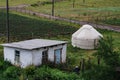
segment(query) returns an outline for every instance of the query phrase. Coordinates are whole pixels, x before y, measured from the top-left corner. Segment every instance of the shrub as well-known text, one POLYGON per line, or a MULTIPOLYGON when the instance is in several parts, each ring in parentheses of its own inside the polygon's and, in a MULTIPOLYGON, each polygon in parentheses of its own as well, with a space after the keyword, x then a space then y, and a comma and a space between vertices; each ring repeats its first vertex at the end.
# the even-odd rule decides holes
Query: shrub
POLYGON ((50 80, 50 68, 45 66, 43 66, 41 67, 36 69, 35 72, 35 77, 40 80, 44 80, 49 78, 50 80))
POLYGON ((82 77, 86 80, 114 80, 115 78, 115 71, 113 70, 109 67, 98 66, 94 66, 91 70, 84 71, 86 72, 82 74, 82 77))
POLYGON ((37 69, 36 70, 35 75, 36 77, 35 78, 39 80, 74 80, 79 79, 80 80, 80 78, 77 74, 73 73, 69 73, 69 74, 63 71, 61 71, 57 69, 53 69, 49 67, 45 66, 43 66, 37 69))
POLYGON ((18 78, 18 77, 20 74, 20 69, 14 66, 11 66, 7 68, 4 72, 5 73, 3 73, 5 78, 18 78))
POLYGON ((3 61, 0 61, 0 69, 2 70, 3 69, 3 65, 4 65, 3 61))
POLYGON ((26 75, 29 76, 30 74, 30 76, 35 74, 35 66, 33 65, 31 65, 27 67, 24 69, 26 75))
POLYGON ((104 62, 108 65, 112 67, 115 67, 119 65, 119 56, 118 52, 114 51, 113 44, 113 40, 111 36, 109 37, 105 38, 107 39, 102 39, 98 42, 100 43, 98 48, 97 55, 97 56, 101 56, 99 57, 103 58, 104 62))

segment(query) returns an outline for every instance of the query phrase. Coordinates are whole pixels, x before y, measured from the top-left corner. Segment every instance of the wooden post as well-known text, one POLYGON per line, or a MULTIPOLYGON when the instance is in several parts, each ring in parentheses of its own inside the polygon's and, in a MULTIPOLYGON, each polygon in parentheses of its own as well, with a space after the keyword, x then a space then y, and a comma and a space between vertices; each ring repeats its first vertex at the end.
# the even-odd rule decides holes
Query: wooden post
POLYGON ((75 0, 73 0, 73 9, 75 6, 75 0))
POLYGON ((82 62, 80 61, 79 67, 81 71, 82 62))
POLYGON ((85 0, 83 0, 83 5, 85 2, 85 0))
POLYGON ((53 0, 52 1, 52 16, 54 16, 54 5, 55 1, 53 0))
POLYGON ((34 33, 32 31, 32 38, 34 38, 34 33))
POLYGON ((9 21, 9 2, 10 1, 6 0, 6 21, 7 33, 7 41, 9 44, 10 40, 10 34, 9 21))
POLYGON ((85 59, 82 59, 82 64, 81 69, 83 73, 84 71, 85 63, 85 59))
POLYGON ((91 68, 91 58, 89 56, 88 63, 88 68, 91 68))
POLYGON ((98 56, 98 65, 100 65, 100 56, 98 56))

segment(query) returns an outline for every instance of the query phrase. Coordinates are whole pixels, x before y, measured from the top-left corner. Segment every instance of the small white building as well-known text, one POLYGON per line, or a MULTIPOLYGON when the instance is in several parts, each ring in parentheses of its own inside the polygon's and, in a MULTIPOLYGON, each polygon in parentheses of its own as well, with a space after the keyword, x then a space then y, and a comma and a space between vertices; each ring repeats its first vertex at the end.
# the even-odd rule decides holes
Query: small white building
POLYGON ((99 40, 100 39, 104 36, 101 34, 95 29, 90 25, 86 24, 87 25, 84 25, 74 33, 72 35, 72 39, 71 39, 73 47, 76 47, 84 49, 95 49, 97 47, 99 40))
POLYGON ((48 40, 44 39, 31 39, 33 40, 29 40, 17 42, 2 44, 3 47, 4 45, 4 60, 10 61, 12 64, 17 65, 23 68, 32 64, 36 66, 40 65, 44 63, 47 63, 48 61, 53 62, 57 64, 61 63, 65 63, 66 61, 66 54, 67 42, 65 41, 48 40))

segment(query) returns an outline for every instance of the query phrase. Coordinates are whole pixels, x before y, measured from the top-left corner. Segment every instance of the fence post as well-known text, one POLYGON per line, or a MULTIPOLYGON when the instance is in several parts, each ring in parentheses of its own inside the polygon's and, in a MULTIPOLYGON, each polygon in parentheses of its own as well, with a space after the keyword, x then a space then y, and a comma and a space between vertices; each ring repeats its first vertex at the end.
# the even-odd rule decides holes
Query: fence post
POLYGON ((32 38, 34 38, 34 33, 32 31, 32 38))
POLYGON ((98 65, 100 65, 100 56, 98 56, 98 65))
POLYGON ((79 67, 81 71, 81 69, 82 63, 80 59, 80 62, 79 67))
POLYGON ((81 69, 83 73, 84 71, 85 63, 85 59, 83 57, 82 62, 82 64, 81 69))
POLYGON ((91 58, 89 56, 88 63, 88 69, 92 68, 91 67, 91 58))

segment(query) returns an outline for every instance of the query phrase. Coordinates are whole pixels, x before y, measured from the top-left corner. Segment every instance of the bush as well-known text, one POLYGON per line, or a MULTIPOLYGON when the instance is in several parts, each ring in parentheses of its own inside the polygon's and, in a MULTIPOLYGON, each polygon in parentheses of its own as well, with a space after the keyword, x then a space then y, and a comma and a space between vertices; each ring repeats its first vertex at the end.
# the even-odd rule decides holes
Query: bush
POLYGON ((114 80, 115 78, 115 71, 109 67, 97 66, 93 66, 95 67, 90 70, 87 70, 86 72, 82 74, 82 77, 86 80, 114 80))
POLYGON ((41 67, 37 69, 36 70, 35 74, 37 79, 40 80, 47 80, 45 79, 50 80, 73 80, 80 79, 80 78, 77 74, 71 73, 68 74, 68 73, 61 71, 57 69, 53 69, 49 67, 45 66, 41 67))
POLYGON ((5 73, 3 73, 5 78, 13 78, 14 79, 19 77, 20 73, 20 69, 14 66, 11 66, 7 68, 4 72, 5 73))
POLYGON ((3 69, 5 70, 9 67, 13 65, 8 61, 3 61, 3 69))
POLYGON ((29 76, 30 74, 30 76, 35 74, 35 66, 33 65, 31 65, 27 67, 24 69, 26 75, 29 76))
POLYGON ((41 67, 36 69, 35 72, 35 77, 40 80, 44 80, 49 78, 50 80, 50 68, 45 66, 43 66, 41 67))
POLYGON ((4 64, 4 62, 2 61, 0 61, 0 68, 2 71, 4 64))
POLYGON ((102 58, 103 58, 104 62, 108 65, 112 67, 117 67, 119 64, 119 53, 116 51, 114 51, 113 44, 113 40, 111 36, 109 37, 105 38, 107 39, 102 39, 98 42, 100 43, 98 48, 97 55, 98 56, 102 58))

